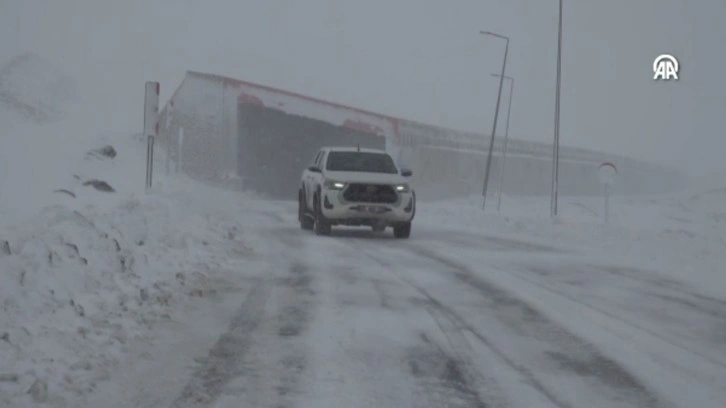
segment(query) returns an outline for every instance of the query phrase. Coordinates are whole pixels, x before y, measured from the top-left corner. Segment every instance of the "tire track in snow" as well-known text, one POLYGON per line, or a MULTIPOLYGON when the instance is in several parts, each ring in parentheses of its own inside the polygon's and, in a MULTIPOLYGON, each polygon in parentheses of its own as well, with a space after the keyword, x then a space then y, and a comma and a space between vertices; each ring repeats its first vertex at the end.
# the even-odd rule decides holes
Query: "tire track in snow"
POLYGON ((457 352, 450 336, 450 332, 437 320, 440 328, 446 337, 450 347, 454 351, 448 351, 443 347, 435 343, 425 332, 421 332, 420 337, 421 341, 417 344, 410 346, 407 358, 411 375, 415 377, 418 387, 418 391, 427 406, 433 408, 443 407, 456 408, 488 408, 506 406, 490 401, 484 403, 476 387, 476 381, 472 375, 470 364, 457 352))
MULTIPOLYGON (((480 408, 505 407, 509 404, 493 402, 504 400, 502 392, 497 399, 492 389, 487 392, 487 402, 479 397, 479 387, 471 373, 467 358, 456 351, 452 344, 462 340, 461 336, 454 340, 450 339, 444 341, 449 347, 438 345, 434 339, 457 334, 441 332, 441 325, 431 317, 426 300, 407 284, 370 261, 366 255, 336 240, 329 240, 338 260, 345 259, 345 263, 331 265, 327 270, 330 279, 325 280, 328 287, 324 294, 332 303, 325 308, 334 312, 329 314, 330 334, 337 349, 335 353, 344 363, 343 375, 335 376, 336 380, 357 384, 358 391, 367 402, 359 406, 369 406, 374 400, 381 406, 421 407, 480 408), (371 328, 370 322, 377 320, 386 333, 383 337, 371 328), (404 338, 408 341, 390 341, 395 338, 404 338), (395 372, 397 380, 390 384, 395 372)), ((322 366, 318 369, 327 373, 329 368, 322 366)), ((486 387, 493 388, 491 382, 486 387)))
MULTIPOLYGON (((624 403, 628 406, 651 407, 662 407, 667 405, 638 379, 615 361, 603 354, 594 346, 550 319, 523 300, 503 289, 475 275, 471 270, 455 261, 423 248, 412 247, 406 249, 417 255, 438 263, 448 268, 458 280, 479 292, 494 306, 487 310, 497 320, 517 335, 541 340, 545 339, 548 345, 533 353, 554 364, 555 371, 574 374, 583 379, 595 379, 594 383, 585 383, 593 392, 597 392, 613 401, 613 406, 624 403)), ((553 387, 547 385, 523 365, 503 352, 498 352, 502 357, 510 361, 510 366, 519 366, 522 373, 542 392, 560 407, 571 406, 558 398, 555 391, 548 391, 553 387)), ((498 348, 491 340, 466 321, 451 308, 449 314, 462 324, 478 339, 490 348, 498 348)))
POLYGON ((408 361, 410 373, 415 379, 418 386, 418 394, 425 397, 419 402, 433 408, 444 406, 453 408, 458 407, 488 408, 516 406, 527 406, 530 401, 538 401, 540 407, 550 406, 564 408, 570 407, 561 403, 540 386, 538 391, 542 392, 545 398, 530 397, 532 393, 524 392, 528 396, 522 397, 509 395, 500 384, 494 373, 481 371, 482 366, 477 366, 474 362, 478 360, 475 352, 470 345, 463 332, 466 328, 453 312, 434 298, 424 289, 397 273, 394 265, 349 242, 341 242, 341 246, 350 252, 351 256, 364 256, 393 273, 394 282, 413 291, 417 296, 408 299, 408 304, 415 310, 424 309, 431 317, 439 333, 443 335, 448 347, 437 345, 425 331, 420 333, 421 342, 409 345, 408 361), (519 400, 520 404, 514 404, 512 400, 519 400), (549 404, 542 399, 550 399, 549 404))
POLYGON ((247 352, 241 360, 239 374, 232 379, 216 401, 214 408, 234 408, 242 406, 271 406, 281 408, 293 406, 300 394, 305 393, 300 384, 308 368, 309 352, 303 339, 313 318, 317 294, 315 287, 316 275, 307 262, 308 252, 299 230, 288 228, 278 225, 272 225, 259 232, 271 245, 267 254, 270 263, 286 265, 280 269, 287 271, 281 276, 274 277, 274 283, 266 306, 262 312, 263 322, 252 337, 247 352))
POLYGON ((378 279, 374 279, 370 281, 379 298, 379 304, 382 309, 391 310, 395 309, 391 304, 390 296, 384 286, 386 282, 378 279))
POLYGON ((288 407, 293 405, 299 394, 305 391, 300 388, 300 381, 308 366, 308 353, 300 339, 305 333, 312 317, 311 308, 316 292, 312 286, 314 280, 307 265, 298 261, 293 261, 286 276, 277 279, 265 312, 264 321, 253 338, 249 351, 243 360, 244 373, 233 379, 218 400, 214 408, 221 408, 247 406, 260 406, 288 407))
POLYGON ((273 401, 277 403, 276 407, 291 406, 296 393, 300 391, 297 387, 299 379, 306 367, 305 351, 299 347, 298 339, 304 332, 311 317, 312 300, 316 293, 312 286, 313 280, 306 265, 293 261, 286 276, 270 279, 253 288, 230 325, 230 329, 217 341, 172 406, 176 408, 219 407, 254 406, 262 406, 273 401))
MULTIPOLYGON (((720 370, 723 374, 724 363, 718 359, 709 357, 698 351, 670 339, 666 336, 645 327, 604 308, 592 304, 555 287, 542 282, 537 281, 517 273, 514 275, 529 284, 565 299, 588 310, 619 323, 645 335, 647 340, 655 340, 660 341, 671 347, 670 360, 666 364, 677 366, 679 370, 688 372, 691 378, 708 378, 713 374, 715 379, 719 376, 712 370, 720 370), (677 363, 674 357, 682 354, 682 352, 688 353, 688 364, 677 363), (693 363, 694 359, 702 362, 695 367, 693 363), (704 369, 704 364, 711 367, 711 370, 704 369)), ((659 361, 663 360, 662 356, 645 347, 644 352, 651 355, 654 360, 659 361)), ((635 340, 629 339, 630 344, 635 340)), ((723 377, 722 373, 719 377, 723 377)))
MULTIPOLYGON (((664 309, 664 304, 676 304, 681 307, 686 307, 717 321, 726 329, 726 302, 699 294, 687 289, 681 284, 666 278, 637 276, 635 272, 650 273, 630 268, 607 267, 588 265, 584 268, 592 268, 596 272, 608 272, 619 278, 626 278, 640 284, 641 294, 658 299, 661 303, 660 307, 664 309), (655 286, 658 290, 649 288, 650 285, 655 286)), ((726 361, 716 356, 711 355, 670 336, 639 324, 617 313, 580 298, 583 294, 575 295, 567 293, 554 285, 528 277, 520 272, 515 272, 517 277, 531 284, 558 295, 600 314, 609 317, 692 355, 706 363, 720 366, 722 369, 726 368, 726 361)), ((540 267, 527 266, 526 269, 539 275, 548 276, 552 274, 550 270, 540 267)), ((564 272, 570 272, 578 266, 567 265, 564 272)), ((723 341, 726 336, 725 333, 721 338, 715 338, 714 342, 723 341)), ((586 269, 579 273, 583 274, 590 271, 586 269)))
POLYGON ((223 334, 211 349, 201 365, 193 374, 191 379, 171 405, 174 408, 180 408, 205 407, 210 406, 232 378, 241 374, 239 370, 245 353, 249 345, 249 340, 262 321, 264 308, 269 296, 272 286, 270 281, 264 281, 253 288, 240 307, 237 313, 233 319, 227 332, 223 334))
MULTIPOLYGON (((656 287, 665 291, 670 291, 668 299, 707 314, 721 317, 726 315, 726 301, 701 294, 687 284, 664 276, 660 276, 657 272, 623 266, 609 265, 579 264, 568 265, 566 272, 573 274, 579 274, 604 272, 615 277, 628 279, 647 287, 656 287), (688 296, 694 299, 683 299, 688 296)), ((543 276, 552 275, 552 271, 540 266, 524 265, 528 270, 543 276)))
POLYGON ((495 236, 475 233, 467 231, 456 230, 431 229, 427 228, 423 231, 420 231, 415 238, 420 242, 439 243, 444 242, 451 245, 481 250, 485 247, 487 251, 508 252, 521 252, 551 254, 560 254, 570 252, 563 249, 531 241, 518 240, 495 236))
MULTIPOLYGON (((488 348, 492 351, 510 367, 519 373, 531 387, 541 394, 554 406, 562 408, 572 408, 570 405, 561 400, 538 381, 528 370, 501 351, 485 337, 481 335, 452 309, 441 303, 427 291, 410 280, 401 278, 425 297, 429 312, 447 337, 453 348, 465 354, 458 357, 465 367, 469 366, 469 362, 474 361, 471 357, 475 354, 462 332, 467 331, 472 333, 488 348)), ((485 378, 484 374, 472 367, 469 374, 472 383, 486 384, 495 382, 495 380, 485 378)), ((506 406, 503 398, 495 398, 497 406, 506 406)))
MULTIPOLYGON (((485 301, 483 317, 488 321, 486 327, 496 323, 495 333, 489 330, 484 334, 454 309, 442 303, 433 295, 410 279, 398 276, 425 296, 443 316, 486 348, 498 356, 509 367, 519 373, 522 379, 541 394, 554 406, 565 408, 577 406, 562 395, 568 388, 557 378, 566 376, 579 379, 578 386, 583 387, 589 392, 611 401, 613 406, 625 406, 660 407, 669 406, 624 368, 600 352, 596 347, 568 331, 522 300, 495 285, 475 276, 468 268, 429 249, 407 244, 392 250, 400 250, 415 256, 419 260, 426 259, 446 269, 438 272, 451 274, 459 282, 480 295, 485 301), (534 345, 518 351, 502 339, 537 339, 534 345), (539 373, 535 368, 551 374, 539 373)), ((383 266, 395 271, 395 266, 381 257, 382 251, 391 250, 370 243, 364 250, 368 256, 383 266)), ((396 251, 397 259, 404 259, 396 251)), ((356 249, 361 250, 360 241, 356 249)))
POLYGON ((298 234, 287 234, 272 227, 265 233, 273 244, 266 256, 270 259, 265 279, 252 289, 239 308, 228 329, 215 344, 187 384, 172 404, 172 408, 188 408, 240 406, 239 401, 252 401, 251 406, 260 406, 276 400, 281 408, 289 405, 299 377, 305 368, 305 354, 296 344, 311 317, 312 298, 316 295, 312 286, 313 278, 306 264, 295 256, 305 247, 298 234), (259 355, 269 356, 273 361, 259 361, 259 355), (281 269, 275 270, 277 264, 281 269))

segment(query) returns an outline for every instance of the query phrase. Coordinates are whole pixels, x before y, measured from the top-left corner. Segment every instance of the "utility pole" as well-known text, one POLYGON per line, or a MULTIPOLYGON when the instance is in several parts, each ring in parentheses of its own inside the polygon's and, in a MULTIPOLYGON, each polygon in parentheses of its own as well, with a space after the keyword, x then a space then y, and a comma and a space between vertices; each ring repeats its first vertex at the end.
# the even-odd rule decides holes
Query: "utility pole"
MULTIPOLYGON (((500 172, 498 193, 497 210, 499 212, 501 208, 501 204, 502 192, 507 152, 508 147, 509 131, 508 133, 511 113, 511 107, 513 95, 514 82, 514 78, 507 76, 504 77, 510 81, 509 101, 508 102, 507 118, 505 130, 505 139, 500 172)), ((492 74, 492 76, 498 77, 500 74, 492 74)))
POLYGON ((508 51, 509 41, 509 37, 486 31, 480 31, 480 34, 493 36, 502 39, 506 40, 505 49, 499 85, 497 101, 495 109, 489 149, 488 151, 485 175, 483 186, 483 195, 482 210, 484 210, 486 205, 486 198, 488 186, 495 136, 502 90, 505 73, 508 51))
POLYGON ((561 60, 562 38, 562 26, 563 0, 559 0, 558 36, 557 52, 556 85, 555 108, 554 131, 553 156, 552 177, 551 206, 551 217, 556 218, 558 214, 558 190, 559 168, 559 154, 560 132, 560 103, 561 81, 561 60))

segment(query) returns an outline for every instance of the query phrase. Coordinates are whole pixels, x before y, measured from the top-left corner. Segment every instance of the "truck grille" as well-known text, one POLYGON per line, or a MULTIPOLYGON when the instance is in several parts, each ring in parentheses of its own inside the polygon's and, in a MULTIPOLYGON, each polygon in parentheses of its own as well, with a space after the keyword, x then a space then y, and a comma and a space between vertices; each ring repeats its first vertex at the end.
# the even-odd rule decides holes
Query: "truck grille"
POLYGON ((380 203, 393 204, 398 200, 398 196, 393 187, 389 185, 371 184, 361 184, 353 183, 348 186, 344 192, 343 197, 346 201, 353 202, 380 203))

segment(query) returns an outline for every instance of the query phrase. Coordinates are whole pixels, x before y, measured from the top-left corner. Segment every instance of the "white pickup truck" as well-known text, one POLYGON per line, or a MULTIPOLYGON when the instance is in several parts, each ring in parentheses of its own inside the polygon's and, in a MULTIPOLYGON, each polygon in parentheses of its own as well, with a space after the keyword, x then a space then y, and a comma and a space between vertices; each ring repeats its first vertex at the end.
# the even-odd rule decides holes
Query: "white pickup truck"
POLYGON ((380 232, 391 226, 396 238, 409 238, 411 230, 411 224, 416 211, 415 193, 406 181, 412 174, 411 170, 399 169, 390 155, 383 150, 339 147, 327 147, 319 150, 307 169, 303 171, 299 193, 299 205, 298 216, 301 228, 305 230, 313 230, 319 235, 330 235, 332 225, 369 226, 375 231, 380 232))

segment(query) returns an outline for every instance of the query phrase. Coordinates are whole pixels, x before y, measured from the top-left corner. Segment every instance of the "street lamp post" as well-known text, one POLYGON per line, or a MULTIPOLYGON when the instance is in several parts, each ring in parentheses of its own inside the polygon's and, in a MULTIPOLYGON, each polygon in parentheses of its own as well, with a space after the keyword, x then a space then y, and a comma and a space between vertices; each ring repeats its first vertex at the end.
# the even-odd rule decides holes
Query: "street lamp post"
MULTIPOLYGON (((510 88, 508 105, 506 125, 505 128, 505 137, 503 153, 502 157, 501 168, 499 176, 498 198, 497 205, 497 211, 500 211, 501 207, 502 190, 503 186, 504 175, 508 145, 508 132, 511 114, 511 107, 513 95, 514 82, 514 78, 507 76, 504 78, 510 81, 510 88)), ((491 74, 496 77, 501 76, 498 74, 491 74)))
POLYGON ((486 198, 492 158, 492 154, 493 150, 500 103, 508 53, 509 37, 486 31, 480 31, 480 34, 493 36, 505 40, 506 42, 502 68, 499 84, 498 94, 493 123, 490 142, 487 159, 484 182, 483 185, 483 197, 482 208, 484 211, 486 204, 486 198))
POLYGON ((558 190, 559 168, 559 150, 560 122, 560 102, 561 80, 561 59, 562 37, 562 24, 563 0, 559 0, 558 36, 557 53, 556 84, 555 109, 554 130, 553 157, 552 180, 551 203, 551 214, 552 218, 556 218, 558 214, 558 190))

